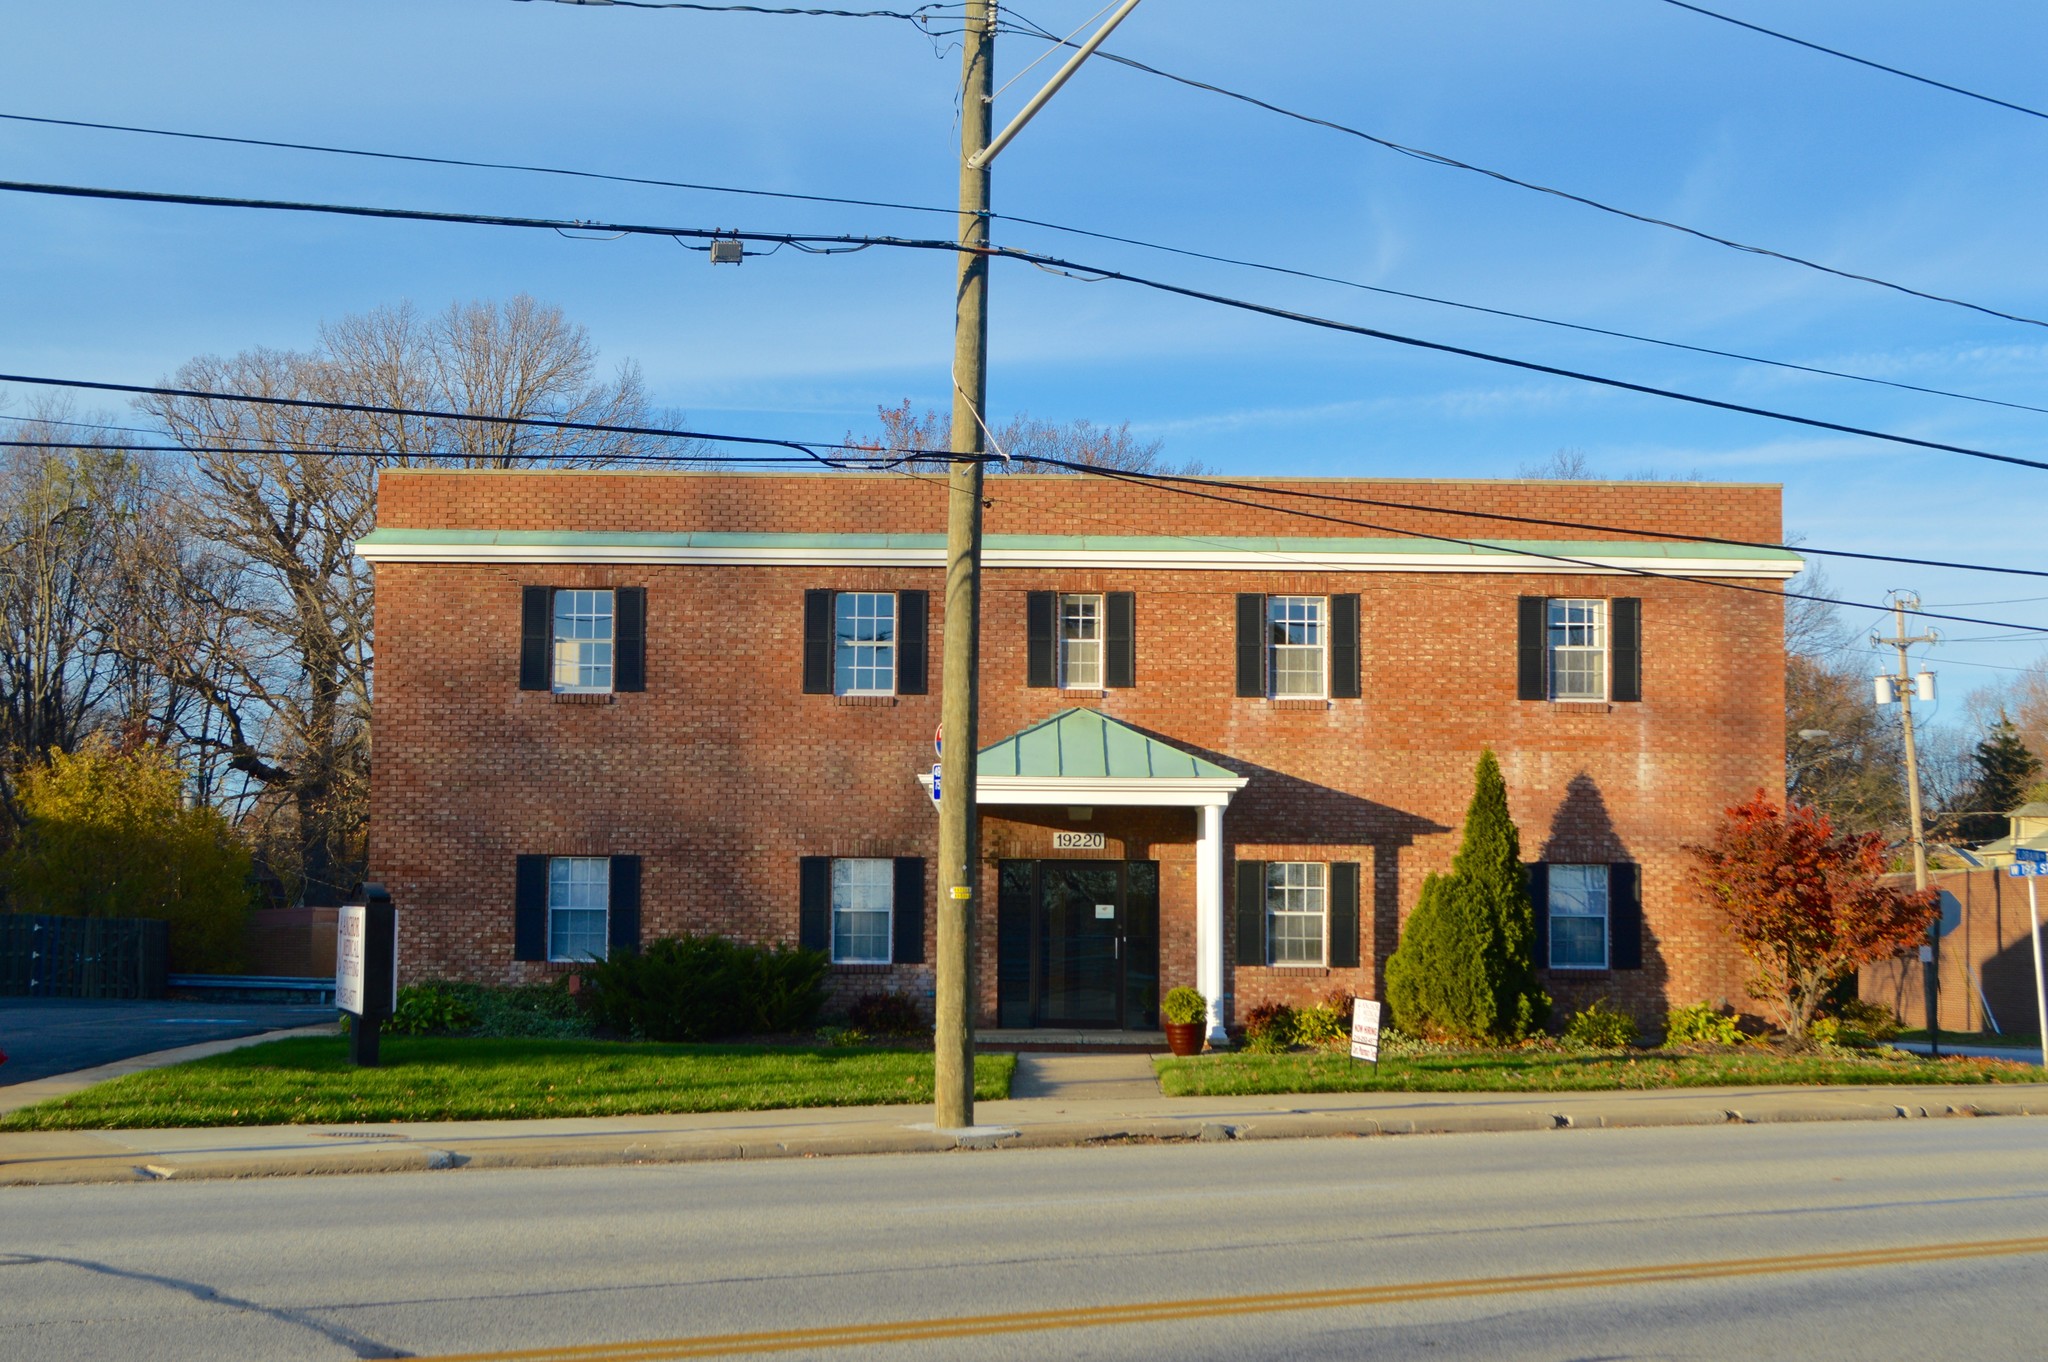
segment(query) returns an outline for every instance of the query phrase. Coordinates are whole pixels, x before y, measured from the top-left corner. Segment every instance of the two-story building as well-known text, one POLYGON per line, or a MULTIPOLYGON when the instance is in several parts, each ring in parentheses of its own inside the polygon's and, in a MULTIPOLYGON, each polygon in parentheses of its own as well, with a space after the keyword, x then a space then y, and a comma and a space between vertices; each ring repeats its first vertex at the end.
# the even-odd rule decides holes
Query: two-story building
MULTIPOLYGON (((1686 888, 1683 844, 1705 838, 1724 807, 1782 785, 1782 583, 1800 564, 1780 543, 1779 491, 1772 485, 1267 479, 1204 500, 1171 486, 1072 476, 1001 475, 988 479, 982 645, 977 984, 981 1025, 1152 1029, 1163 989, 1193 983, 1215 1000, 1219 1026, 1262 1000, 1313 1001, 1339 989, 1373 996, 1425 873, 1448 868, 1482 748, 1498 753, 1536 891, 1541 977, 1564 1008, 1602 997, 1654 1020, 1668 1004, 1742 999, 1742 962, 1686 888)), ((403 976, 522 981, 661 935, 708 931, 828 950, 836 993, 930 992, 936 817, 929 791, 939 710, 944 482, 921 474, 402 470, 383 474, 378 527, 358 548, 377 568, 371 867, 401 905, 403 976)))

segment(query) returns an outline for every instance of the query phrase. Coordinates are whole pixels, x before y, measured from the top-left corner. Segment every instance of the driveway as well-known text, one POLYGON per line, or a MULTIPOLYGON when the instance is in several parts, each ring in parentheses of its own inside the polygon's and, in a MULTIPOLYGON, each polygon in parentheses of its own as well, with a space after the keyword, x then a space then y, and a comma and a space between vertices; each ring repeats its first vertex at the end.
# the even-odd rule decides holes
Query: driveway
POLYGON ((238 1004, 215 1002, 107 1001, 0 997, 0 1049, 8 1058, 0 1068, 0 1087, 96 1066, 163 1049, 333 1021, 337 1014, 333 1005, 238 1004))

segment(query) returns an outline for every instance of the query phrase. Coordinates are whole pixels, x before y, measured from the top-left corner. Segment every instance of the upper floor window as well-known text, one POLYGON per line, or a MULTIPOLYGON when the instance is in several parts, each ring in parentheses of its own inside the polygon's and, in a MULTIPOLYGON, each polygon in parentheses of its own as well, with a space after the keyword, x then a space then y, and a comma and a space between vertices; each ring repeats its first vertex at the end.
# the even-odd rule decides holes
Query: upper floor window
POLYGON ((557 589, 553 594, 551 641, 551 687, 558 692, 604 692, 613 689, 614 598, 611 590, 557 589))
POLYGON ((892 593, 864 592, 838 592, 834 606, 834 693, 841 695, 890 695, 896 692, 896 596, 892 593))
POLYGON ((1552 599, 1547 602, 1547 644, 1551 698, 1561 700, 1601 700, 1607 697, 1608 649, 1606 599, 1552 599))
POLYGON ((1270 645, 1271 694, 1276 698, 1322 698, 1325 694, 1327 598, 1316 596, 1272 596, 1267 598, 1270 645))
POLYGON ((1100 595, 1062 595, 1059 602, 1059 654, 1060 686, 1070 689, 1100 689, 1103 683, 1104 598, 1100 595))
POLYGON ((1548 966, 1553 969, 1605 969, 1609 967, 1609 865, 1580 865, 1550 864, 1547 873, 1548 966))

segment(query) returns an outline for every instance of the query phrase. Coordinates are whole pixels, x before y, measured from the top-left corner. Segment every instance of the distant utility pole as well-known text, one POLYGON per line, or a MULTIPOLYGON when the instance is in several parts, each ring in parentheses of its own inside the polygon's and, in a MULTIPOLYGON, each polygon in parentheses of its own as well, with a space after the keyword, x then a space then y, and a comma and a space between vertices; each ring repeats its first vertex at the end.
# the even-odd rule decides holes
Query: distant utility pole
MULTIPOLYGON (((1909 650, 1912 645, 1935 643, 1939 636, 1933 632, 1909 636, 1906 631, 1906 614, 1919 610, 1919 597, 1908 592, 1893 592, 1891 604, 1895 615, 1895 636, 1888 638, 1872 634, 1872 646, 1891 646, 1897 650, 1898 670, 1894 675, 1876 677, 1877 701, 1881 704, 1896 700, 1901 708, 1913 864, 1916 892, 1928 888, 1927 865, 1912 705, 1917 690, 1920 698, 1933 700, 1933 675, 1923 670, 1916 678, 1910 671, 1909 650)), ((1939 917, 1928 926, 1926 943, 1922 948, 1924 1003, 1932 1057, 1939 1057, 1938 990, 1939 917)))
POLYGON ((990 165, 995 157, 1141 0, 1126 0, 1074 54, 1001 133, 992 139, 995 0, 967 0, 964 13, 959 222, 951 450, 956 457, 949 472, 941 715, 944 739, 955 747, 944 754, 939 815, 939 867, 935 973, 935 1127, 954 1130, 972 1125, 974 1105, 974 896, 979 864, 977 784, 978 722, 978 660, 983 463, 986 448, 990 165))

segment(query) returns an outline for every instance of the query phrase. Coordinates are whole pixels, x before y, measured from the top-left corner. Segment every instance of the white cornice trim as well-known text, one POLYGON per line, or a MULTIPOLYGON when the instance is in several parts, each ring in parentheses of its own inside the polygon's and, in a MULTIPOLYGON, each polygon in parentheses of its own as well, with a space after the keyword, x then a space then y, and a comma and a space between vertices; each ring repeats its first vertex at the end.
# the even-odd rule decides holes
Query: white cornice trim
MULTIPOLYGON (((1201 807, 1227 807, 1233 795, 1250 783, 1246 777, 1084 778, 982 775, 977 780, 977 804, 998 805, 1201 807)), ((917 782, 929 793, 932 776, 927 772, 916 775, 917 782)))
MULTIPOLYGON (((1576 557, 1569 561, 1522 553, 1349 553, 1207 549, 1180 551, 1067 548, 985 548, 983 566, 994 569, 1054 568, 1142 571, 1256 571, 1276 569, 1338 573, 1407 572, 1468 574, 1631 575, 1790 579, 1803 565, 1786 559, 1702 558, 1616 554, 1576 557)), ((604 564, 781 567, 895 567, 939 570, 944 567, 944 549, 909 547, 750 547, 645 545, 466 545, 396 543, 358 546, 357 555, 372 563, 479 564, 604 564)))

